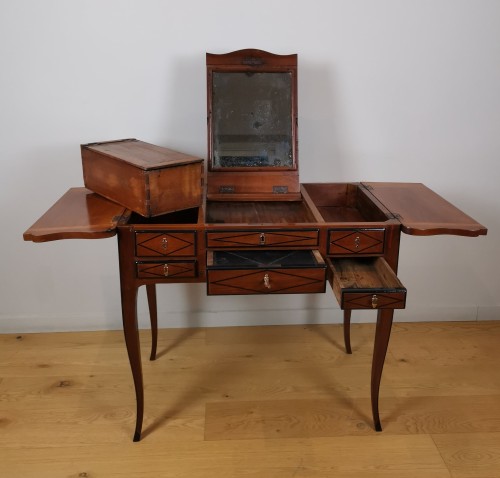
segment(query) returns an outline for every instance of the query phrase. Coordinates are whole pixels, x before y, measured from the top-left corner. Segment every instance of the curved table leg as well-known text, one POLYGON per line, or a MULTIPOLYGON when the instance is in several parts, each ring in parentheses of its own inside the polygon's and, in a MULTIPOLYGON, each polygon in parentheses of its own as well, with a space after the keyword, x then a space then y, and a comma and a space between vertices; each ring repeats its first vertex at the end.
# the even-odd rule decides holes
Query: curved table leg
POLYGON ((135 388, 137 413, 136 416, 136 425, 133 440, 135 442, 139 441, 141 436, 144 408, 144 401, 143 380, 137 317, 137 286, 129 288, 122 288, 121 295, 123 324, 125 340, 135 388))
POLYGON ((146 286, 148 305, 150 317, 151 327, 152 341, 150 359, 152 361, 156 359, 157 344, 158 334, 157 309, 157 305, 156 292, 155 284, 150 284, 146 286))
POLYGON ((393 309, 378 309, 373 356, 371 378, 371 400, 374 425, 376 431, 382 431, 382 428, 379 415, 379 395, 380 383, 391 331, 394 311, 393 309))
POLYGON ((351 311, 350 309, 346 309, 345 311, 344 309, 344 323, 343 321, 344 337, 345 349, 347 354, 352 354, 350 339, 350 329, 351 315, 351 311))

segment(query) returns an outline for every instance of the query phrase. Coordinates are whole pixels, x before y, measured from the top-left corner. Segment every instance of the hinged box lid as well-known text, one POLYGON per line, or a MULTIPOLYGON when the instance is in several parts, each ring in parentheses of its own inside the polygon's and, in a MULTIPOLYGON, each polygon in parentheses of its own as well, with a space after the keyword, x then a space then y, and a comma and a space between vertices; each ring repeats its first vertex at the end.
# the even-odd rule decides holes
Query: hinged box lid
POLYGON ((163 147, 155 145, 132 138, 102 142, 90 143, 82 145, 82 150, 89 150, 118 159, 143 170, 150 170, 174 167, 181 165, 202 162, 202 159, 163 147))

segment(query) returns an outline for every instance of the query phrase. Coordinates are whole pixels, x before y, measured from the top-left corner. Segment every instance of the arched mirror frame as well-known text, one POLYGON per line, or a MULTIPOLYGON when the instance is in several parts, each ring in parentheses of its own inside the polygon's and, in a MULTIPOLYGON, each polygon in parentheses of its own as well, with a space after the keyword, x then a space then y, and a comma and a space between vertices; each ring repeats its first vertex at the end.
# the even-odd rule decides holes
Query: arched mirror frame
MULTIPOLYGON (((298 169, 297 100, 297 55, 279 55, 255 49, 247 49, 224 54, 206 54, 207 73, 208 151, 207 182, 207 198, 214 200, 300 200, 300 190, 298 169), (225 73, 245 73, 245 76, 235 76, 230 79, 234 82, 239 78, 252 78, 251 73, 258 73, 260 78, 269 73, 270 82, 281 77, 280 73, 285 73, 290 90, 288 98, 290 103, 288 111, 289 117, 281 118, 289 123, 290 138, 286 142, 286 147, 290 150, 283 162, 283 156, 276 155, 278 159, 262 160, 254 155, 249 159, 231 158, 223 163, 217 150, 219 144, 217 134, 221 131, 217 122, 221 117, 220 106, 214 98, 214 87, 217 87, 217 78, 223 77, 225 73), (213 110, 216 106, 218 111, 213 110)), ((261 103, 265 105, 270 102, 267 95, 261 103)), ((263 121, 257 119, 255 123, 258 128, 258 123, 263 121)))

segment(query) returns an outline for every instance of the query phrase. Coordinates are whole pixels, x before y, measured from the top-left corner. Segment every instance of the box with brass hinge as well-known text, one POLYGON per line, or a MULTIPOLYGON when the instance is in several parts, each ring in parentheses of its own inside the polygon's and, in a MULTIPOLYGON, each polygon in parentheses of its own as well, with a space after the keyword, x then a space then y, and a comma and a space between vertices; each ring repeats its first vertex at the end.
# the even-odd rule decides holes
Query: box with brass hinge
POLYGON ((114 141, 86 144, 81 146, 83 173, 85 186, 95 192, 130 209, 145 217, 151 217, 199 206, 202 202, 203 182, 203 159, 133 139, 125 139, 114 141))

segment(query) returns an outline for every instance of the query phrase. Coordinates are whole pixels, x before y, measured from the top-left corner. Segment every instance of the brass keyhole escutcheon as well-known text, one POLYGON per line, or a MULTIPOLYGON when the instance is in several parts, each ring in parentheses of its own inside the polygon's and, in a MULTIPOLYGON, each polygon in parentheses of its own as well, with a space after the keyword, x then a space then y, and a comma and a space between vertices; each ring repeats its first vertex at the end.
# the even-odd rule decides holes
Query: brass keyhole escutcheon
POLYGON ((354 244, 356 249, 358 249, 360 245, 360 243, 361 241, 359 236, 356 236, 354 240, 354 244))
POLYGON ((269 274, 265 273, 263 281, 264 281, 264 287, 268 289, 272 288, 271 287, 270 283, 270 279, 269 274))
POLYGON ((377 295, 374 294, 372 297, 371 302, 372 308, 377 308, 378 304, 378 299, 377 295))
POLYGON ((261 245, 265 245, 266 240, 265 233, 260 233, 259 240, 259 244, 261 245))
POLYGON ((166 277, 168 277, 169 273, 169 268, 168 264, 164 264, 163 270, 165 278, 166 277))
POLYGON ((164 250, 166 250, 168 245, 168 239, 165 237, 163 237, 161 241, 161 248, 164 250))

